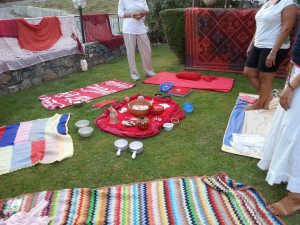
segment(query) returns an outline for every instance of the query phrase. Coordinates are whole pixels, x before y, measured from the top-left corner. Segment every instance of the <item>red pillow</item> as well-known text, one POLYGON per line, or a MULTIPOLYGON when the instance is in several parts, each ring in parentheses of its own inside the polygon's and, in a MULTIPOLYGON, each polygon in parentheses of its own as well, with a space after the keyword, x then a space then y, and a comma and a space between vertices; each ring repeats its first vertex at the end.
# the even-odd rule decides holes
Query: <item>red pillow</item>
POLYGON ((207 82, 210 82, 216 79, 216 76, 203 76, 200 78, 207 82))
POLYGON ((178 72, 177 74, 176 72, 176 77, 180 79, 192 80, 196 81, 200 79, 201 78, 201 74, 194 72, 178 72))

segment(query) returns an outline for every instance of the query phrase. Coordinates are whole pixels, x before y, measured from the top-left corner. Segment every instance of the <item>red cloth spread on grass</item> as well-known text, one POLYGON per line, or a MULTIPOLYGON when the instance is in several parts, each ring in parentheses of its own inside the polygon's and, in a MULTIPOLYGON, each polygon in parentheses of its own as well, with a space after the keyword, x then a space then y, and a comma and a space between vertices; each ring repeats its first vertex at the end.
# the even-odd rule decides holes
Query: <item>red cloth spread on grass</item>
POLYGON ((159 85, 164 82, 169 81, 167 82, 171 82, 177 87, 185 87, 194 89, 209 90, 217 91, 222 92, 228 92, 232 89, 234 79, 232 78, 213 76, 208 76, 202 75, 200 79, 196 81, 180 79, 176 77, 176 73, 161 71, 163 72, 160 72, 156 75, 145 80, 142 82, 149 84, 154 84, 159 85))
MULTIPOLYGON (((186 56, 186 60, 185 64, 187 69, 194 69, 214 71, 233 72, 242 72, 247 58, 246 52, 255 32, 256 26, 255 19, 256 9, 226 9, 192 8, 185 9, 186 56)), ((281 74, 286 74, 286 69, 285 69, 290 57, 290 54, 279 68, 278 73, 281 74)))
POLYGON ((21 48, 31 51, 40 51, 45 50, 50 48, 59 40, 62 35, 62 33, 59 19, 56 17, 43 17, 39 24, 34 25, 29 23, 23 19, 18 19, 17 21, 19 36, 18 41, 21 48))
POLYGON ((99 14, 97 15, 85 15, 83 16, 84 26, 85 33, 87 42, 99 42, 105 45, 109 48, 113 49, 119 47, 124 44, 123 36, 121 35, 113 35, 112 33, 108 14, 99 14))
MULTIPOLYGON (((110 113, 109 108, 106 108, 102 114, 95 119, 96 127, 102 130, 115 135, 123 137, 142 138, 153 136, 159 133, 164 123, 171 122, 171 118, 182 119, 186 116, 183 111, 178 104, 174 100, 170 99, 169 101, 161 100, 158 98, 148 96, 144 96, 147 101, 154 100, 153 105, 165 104, 169 105, 159 117, 163 120, 159 121, 152 120, 156 116, 149 114, 145 116, 149 119, 149 126, 147 130, 142 131, 137 127, 126 127, 122 125, 122 120, 135 117, 128 111, 122 114, 118 112, 118 120, 119 120, 118 124, 109 124, 110 119, 109 115, 110 113)), ((112 106, 118 111, 123 107, 128 108, 128 103, 124 100, 118 104, 112 106)), ((136 100, 139 95, 131 96, 129 101, 136 100)))
POLYGON ((91 85, 81 88, 70 91, 59 93, 52 95, 43 95, 39 96, 39 100, 40 100, 43 107, 50 110, 54 110, 66 107, 71 105, 75 102, 81 101, 82 102, 89 102, 90 100, 104 96, 121 91, 134 87, 136 83, 122 81, 113 79, 115 80, 110 80, 91 85))
POLYGON ((7 19, 3 20, 0 20, 0 37, 10 37, 17 38, 18 36, 18 29, 16 19, 7 19))

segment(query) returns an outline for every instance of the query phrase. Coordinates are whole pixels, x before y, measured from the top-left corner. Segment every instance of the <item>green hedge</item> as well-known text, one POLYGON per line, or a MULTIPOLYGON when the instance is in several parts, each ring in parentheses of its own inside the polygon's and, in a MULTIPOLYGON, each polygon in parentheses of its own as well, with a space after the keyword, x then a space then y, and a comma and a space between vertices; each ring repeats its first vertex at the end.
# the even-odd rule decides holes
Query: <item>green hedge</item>
POLYGON ((182 8, 178 9, 170 9, 164 10, 159 13, 162 23, 163 29, 165 34, 166 40, 171 49, 176 55, 181 63, 184 63, 185 59, 185 21, 184 10, 185 9, 182 8))

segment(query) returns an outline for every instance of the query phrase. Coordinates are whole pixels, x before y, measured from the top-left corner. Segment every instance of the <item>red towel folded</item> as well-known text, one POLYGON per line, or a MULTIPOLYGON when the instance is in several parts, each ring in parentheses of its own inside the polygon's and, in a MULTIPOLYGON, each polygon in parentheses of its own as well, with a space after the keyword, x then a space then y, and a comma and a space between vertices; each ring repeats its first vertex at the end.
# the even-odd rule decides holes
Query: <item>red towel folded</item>
POLYGON ((108 14, 100 14, 98 15, 85 15, 83 16, 84 26, 85 33, 87 42, 99 42, 105 45, 109 48, 113 49, 118 47, 122 45, 124 42, 122 35, 113 35, 111 29, 108 14))
POLYGON ((39 51, 48 49, 52 47, 60 38, 62 34, 59 18, 55 17, 43 17, 39 24, 34 25, 29 23, 23 19, 17 19, 17 23, 19 31, 19 36, 18 41, 21 48, 26 49, 32 51, 39 51))
POLYGON ((18 36, 18 29, 16 19, 7 19, 3 20, 0 20, 0 37, 10 37, 17 38, 18 36))

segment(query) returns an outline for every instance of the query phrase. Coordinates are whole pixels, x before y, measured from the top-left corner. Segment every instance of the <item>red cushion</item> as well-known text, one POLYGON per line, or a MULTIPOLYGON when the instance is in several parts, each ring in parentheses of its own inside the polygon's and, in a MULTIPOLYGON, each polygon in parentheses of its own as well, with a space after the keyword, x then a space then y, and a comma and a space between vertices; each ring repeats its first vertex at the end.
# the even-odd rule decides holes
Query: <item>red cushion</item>
POLYGON ((194 72, 178 72, 177 74, 176 72, 176 77, 180 79, 192 80, 196 81, 200 79, 201 77, 202 76, 198 73, 194 72))
POLYGON ((216 79, 216 76, 203 76, 200 78, 207 82, 210 82, 216 79))

